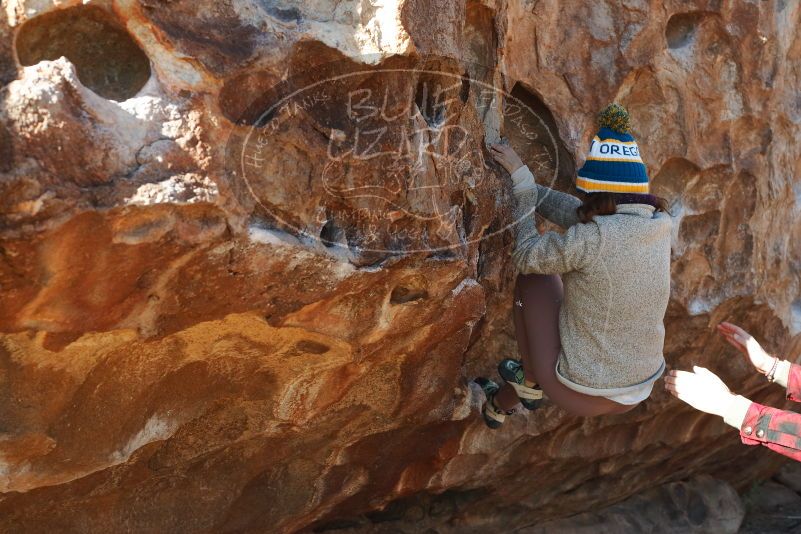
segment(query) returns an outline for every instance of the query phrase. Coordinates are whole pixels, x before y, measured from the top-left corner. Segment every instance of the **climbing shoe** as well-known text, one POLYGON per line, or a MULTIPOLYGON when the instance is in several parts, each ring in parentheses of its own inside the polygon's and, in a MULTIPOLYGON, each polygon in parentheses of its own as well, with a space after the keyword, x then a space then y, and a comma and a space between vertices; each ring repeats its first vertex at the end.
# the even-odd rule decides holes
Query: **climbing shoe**
POLYGON ((478 377, 473 380, 481 387, 485 394, 487 400, 482 407, 482 413, 485 423, 489 428, 496 429, 500 427, 504 421, 507 415, 511 415, 515 412, 502 410, 495 405, 494 400, 495 395, 500 388, 498 384, 488 378, 482 377, 478 377))
POLYGON ((525 374, 521 361, 512 358, 508 358, 501 361, 498 365, 498 372, 502 379, 511 385, 516 391, 522 405, 529 410, 534 410, 540 406, 543 393, 537 384, 532 387, 525 386, 525 374))

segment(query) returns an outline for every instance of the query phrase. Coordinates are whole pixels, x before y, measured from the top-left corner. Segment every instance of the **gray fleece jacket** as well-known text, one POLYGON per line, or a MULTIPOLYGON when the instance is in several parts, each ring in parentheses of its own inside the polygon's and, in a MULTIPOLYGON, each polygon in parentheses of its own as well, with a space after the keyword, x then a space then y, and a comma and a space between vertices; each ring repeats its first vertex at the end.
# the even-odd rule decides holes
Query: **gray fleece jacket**
POLYGON ((516 243, 512 258, 519 273, 560 274, 563 282, 564 296, 559 317, 560 335, 562 346, 556 369, 558 379, 568 387, 586 394, 600 396, 635 395, 660 377, 664 370, 663 346, 665 333, 663 323, 670 291, 671 216, 646 204, 622 204, 614 215, 596 216, 591 223, 580 223, 575 209, 582 203, 578 198, 534 183, 529 169, 525 165, 512 174, 517 184, 523 175, 529 186, 515 189, 516 243), (534 208, 544 217, 567 230, 564 234, 553 232, 539 233, 535 225, 534 208))

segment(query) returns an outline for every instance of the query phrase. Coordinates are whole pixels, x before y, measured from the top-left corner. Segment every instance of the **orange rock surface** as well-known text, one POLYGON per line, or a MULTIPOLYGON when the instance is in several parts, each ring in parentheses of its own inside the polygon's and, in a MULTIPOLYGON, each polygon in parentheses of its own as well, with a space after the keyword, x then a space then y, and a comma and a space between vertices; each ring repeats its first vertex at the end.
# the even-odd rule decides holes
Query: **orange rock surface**
POLYGON ((757 376, 712 330, 723 319, 742 325, 774 351, 795 360, 801 339, 801 4, 787 1, 438 1, 277 3, 271 0, 58 2, 18 0, 5 3, 0 29, 0 532, 286 532, 336 529, 453 532, 502 531, 594 510, 666 484, 710 475, 740 488, 774 470, 780 456, 740 444, 734 429, 669 397, 658 383, 651 398, 626 415, 578 420, 549 404, 528 416, 515 415, 497 432, 485 428, 478 411, 484 397, 468 382, 516 352, 511 315, 511 182, 483 145, 505 136, 543 183, 568 191, 594 133, 594 112, 613 100, 628 107, 655 193, 669 199, 675 220, 671 301, 666 317, 665 355, 670 367, 708 366, 742 395, 780 407, 784 393, 757 376))

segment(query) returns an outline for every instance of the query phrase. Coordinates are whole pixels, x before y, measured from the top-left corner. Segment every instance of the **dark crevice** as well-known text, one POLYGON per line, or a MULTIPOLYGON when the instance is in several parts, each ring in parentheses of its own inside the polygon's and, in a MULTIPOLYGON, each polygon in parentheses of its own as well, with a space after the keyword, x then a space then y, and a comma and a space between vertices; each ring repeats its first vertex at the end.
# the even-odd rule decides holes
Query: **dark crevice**
POLYGON ((669 49, 677 49, 682 48, 690 44, 695 36, 698 27, 704 14, 696 11, 691 13, 682 13, 673 15, 668 21, 665 31, 665 35, 667 43, 669 49))
POLYGON ((509 239, 509 233, 500 233, 496 235, 501 225, 499 220, 496 216, 491 222, 489 226, 483 230, 480 242, 476 267, 477 276, 480 281, 486 275, 485 271, 487 267, 492 265, 493 258, 497 258, 498 252, 502 249, 509 239))
POLYGON ((305 353, 318 355, 323 354, 329 351, 330 347, 324 344, 311 340, 299 340, 295 345, 295 349, 301 352, 305 353))
POLYGON ((414 101, 429 127, 440 128, 449 123, 453 123, 458 117, 460 110, 455 105, 461 106, 464 101, 460 99, 464 92, 464 81, 455 69, 457 66, 452 59, 433 56, 423 61, 419 66, 420 72, 415 89, 414 101))
POLYGON ((4 29, 0 28, 0 88, 15 80, 18 75, 18 69, 17 62, 14 56, 13 47, 13 40, 11 36, 12 29, 8 28, 4 29))
POLYGON ((415 102, 421 114, 429 126, 435 127, 442 122, 444 115, 445 108, 441 103, 441 85, 431 86, 425 81, 421 81, 417 86, 415 92, 415 102))
POLYGON ((453 248, 447 248, 445 249, 439 249, 427 254, 426 259, 445 261, 450 261, 461 258, 453 248))
POLYGON ((335 221, 333 219, 329 219, 323 226, 320 232, 320 239, 326 247, 330 247, 335 246, 340 243, 341 243, 345 234, 345 230, 336 225, 335 221))
POLYGON ((465 237, 469 237, 471 233, 472 225, 477 209, 476 207, 467 195, 464 195, 464 199, 462 205, 462 224, 465 237))
POLYGON ((0 172, 9 172, 13 167, 14 153, 12 139, 10 134, 4 124, 0 123, 0 172))
POLYGON ((426 289, 414 287, 397 286, 392 291, 390 298, 390 304, 401 304, 417 300, 422 300, 428 298, 428 293, 426 289))
POLYGON ((104 9, 89 5, 58 10, 35 17, 21 27, 15 42, 20 64, 28 66, 65 56, 75 67, 81 83, 102 97, 118 101, 133 97, 147 82, 151 74, 149 59, 116 17, 104 9))
POLYGON ((297 24, 301 23, 303 19, 301 11, 296 6, 288 7, 281 7, 274 4, 278 3, 271 0, 259 0, 259 4, 263 7, 268 14, 284 22, 293 22, 297 24))
POLYGON ((504 104, 504 123, 501 134, 506 137, 541 184, 573 193, 575 192, 574 180, 576 169, 574 157, 561 138, 554 116, 540 98, 520 83, 516 83, 511 92, 512 98, 507 98, 504 104))
POLYGON ((460 95, 460 100, 465 104, 469 98, 470 88, 470 82, 469 73, 466 71, 463 75, 461 88, 460 95))

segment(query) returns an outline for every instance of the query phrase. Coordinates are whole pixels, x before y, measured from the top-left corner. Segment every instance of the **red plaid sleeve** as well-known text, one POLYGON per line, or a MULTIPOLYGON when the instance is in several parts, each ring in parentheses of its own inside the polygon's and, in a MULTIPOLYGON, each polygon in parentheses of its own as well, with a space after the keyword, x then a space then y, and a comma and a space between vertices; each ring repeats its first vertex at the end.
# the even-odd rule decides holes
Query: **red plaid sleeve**
MULTIPOLYGON (((749 445, 761 444, 774 451, 801 462, 801 414, 769 407, 752 402, 740 427, 740 435, 743 443, 749 445)), ((796 375, 795 379, 797 384, 800 377, 796 375)))
POLYGON ((787 384, 787 399, 797 402, 801 402, 801 365, 795 364, 791 364, 787 384))

